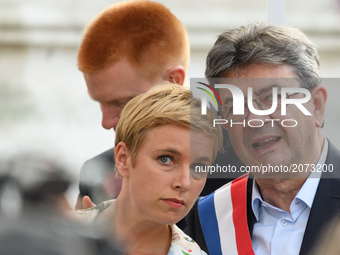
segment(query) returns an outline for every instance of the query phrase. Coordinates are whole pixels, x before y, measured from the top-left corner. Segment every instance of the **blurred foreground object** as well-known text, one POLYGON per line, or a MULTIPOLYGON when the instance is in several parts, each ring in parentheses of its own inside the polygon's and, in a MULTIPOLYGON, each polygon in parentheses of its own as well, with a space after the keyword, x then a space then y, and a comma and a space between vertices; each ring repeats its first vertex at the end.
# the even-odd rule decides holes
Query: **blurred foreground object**
POLYGON ((68 206, 64 194, 67 189, 71 179, 61 164, 55 162, 49 159, 31 154, 23 154, 0 163, 0 254, 12 255, 14 254, 41 255, 45 254, 61 255, 72 254, 76 255, 109 254, 121 254, 105 239, 105 232, 101 229, 83 225, 69 218, 65 217, 68 206))

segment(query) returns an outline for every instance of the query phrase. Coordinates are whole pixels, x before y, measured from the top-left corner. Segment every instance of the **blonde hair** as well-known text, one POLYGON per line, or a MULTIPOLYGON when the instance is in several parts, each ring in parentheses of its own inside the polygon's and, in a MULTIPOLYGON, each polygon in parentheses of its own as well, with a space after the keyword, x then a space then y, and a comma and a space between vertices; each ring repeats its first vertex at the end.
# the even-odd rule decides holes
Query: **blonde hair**
POLYGON ((152 129, 159 126, 170 124, 193 129, 204 132, 211 137, 214 143, 213 157, 215 158, 218 151, 222 148, 223 140, 222 129, 218 126, 213 128, 213 119, 217 117, 209 108, 206 115, 201 115, 201 102, 197 99, 192 97, 190 90, 181 86, 172 84, 162 84, 152 88, 148 91, 130 100, 123 110, 115 132, 116 136, 115 141, 115 145, 122 141, 127 145, 131 153, 132 162, 133 162, 144 139, 147 132, 152 129))
POLYGON ((134 0, 111 5, 105 9, 86 27, 83 38, 78 53, 78 69, 84 73, 94 72, 108 67, 125 58, 136 67, 151 81, 164 75, 164 72, 169 68, 176 65, 181 65, 187 70, 189 63, 189 56, 190 52, 187 31, 183 25, 164 5, 154 2, 142 0, 134 0))

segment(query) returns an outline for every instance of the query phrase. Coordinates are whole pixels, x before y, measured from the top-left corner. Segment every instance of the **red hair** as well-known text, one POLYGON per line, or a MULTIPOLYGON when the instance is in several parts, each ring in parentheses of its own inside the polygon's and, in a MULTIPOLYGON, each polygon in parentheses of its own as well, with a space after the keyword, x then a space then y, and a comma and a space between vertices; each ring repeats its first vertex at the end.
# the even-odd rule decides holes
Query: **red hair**
POLYGON ((168 68, 176 65, 180 65, 187 69, 189 60, 189 43, 186 30, 182 23, 164 6, 159 3, 148 1, 136 0, 138 1, 128 1, 112 5, 102 11, 86 28, 78 53, 78 62, 79 70, 85 73, 94 72, 108 67, 114 64, 123 58, 127 58, 130 62, 136 66, 150 79, 155 76, 158 77, 163 74, 168 68))

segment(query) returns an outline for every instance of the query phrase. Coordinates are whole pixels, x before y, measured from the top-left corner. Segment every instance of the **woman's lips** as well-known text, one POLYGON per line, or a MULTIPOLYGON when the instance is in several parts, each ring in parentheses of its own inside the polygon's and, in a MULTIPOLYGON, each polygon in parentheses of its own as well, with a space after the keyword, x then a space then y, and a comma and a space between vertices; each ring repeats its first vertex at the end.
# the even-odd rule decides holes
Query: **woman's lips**
POLYGON ((185 204, 184 201, 176 199, 175 199, 169 198, 171 199, 163 199, 164 203, 165 202, 172 207, 176 209, 177 209, 181 207, 185 204))

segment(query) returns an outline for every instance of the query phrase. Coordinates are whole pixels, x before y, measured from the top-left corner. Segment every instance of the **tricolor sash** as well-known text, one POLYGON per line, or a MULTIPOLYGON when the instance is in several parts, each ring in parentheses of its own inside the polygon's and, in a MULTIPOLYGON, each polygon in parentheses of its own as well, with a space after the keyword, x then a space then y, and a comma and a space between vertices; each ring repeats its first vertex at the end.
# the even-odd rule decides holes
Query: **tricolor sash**
POLYGON ((246 174, 228 183, 209 195, 200 199, 198 203, 198 209, 200 221, 207 246, 210 254, 213 255, 254 255, 247 222, 247 199, 246 197, 248 174, 246 174))

